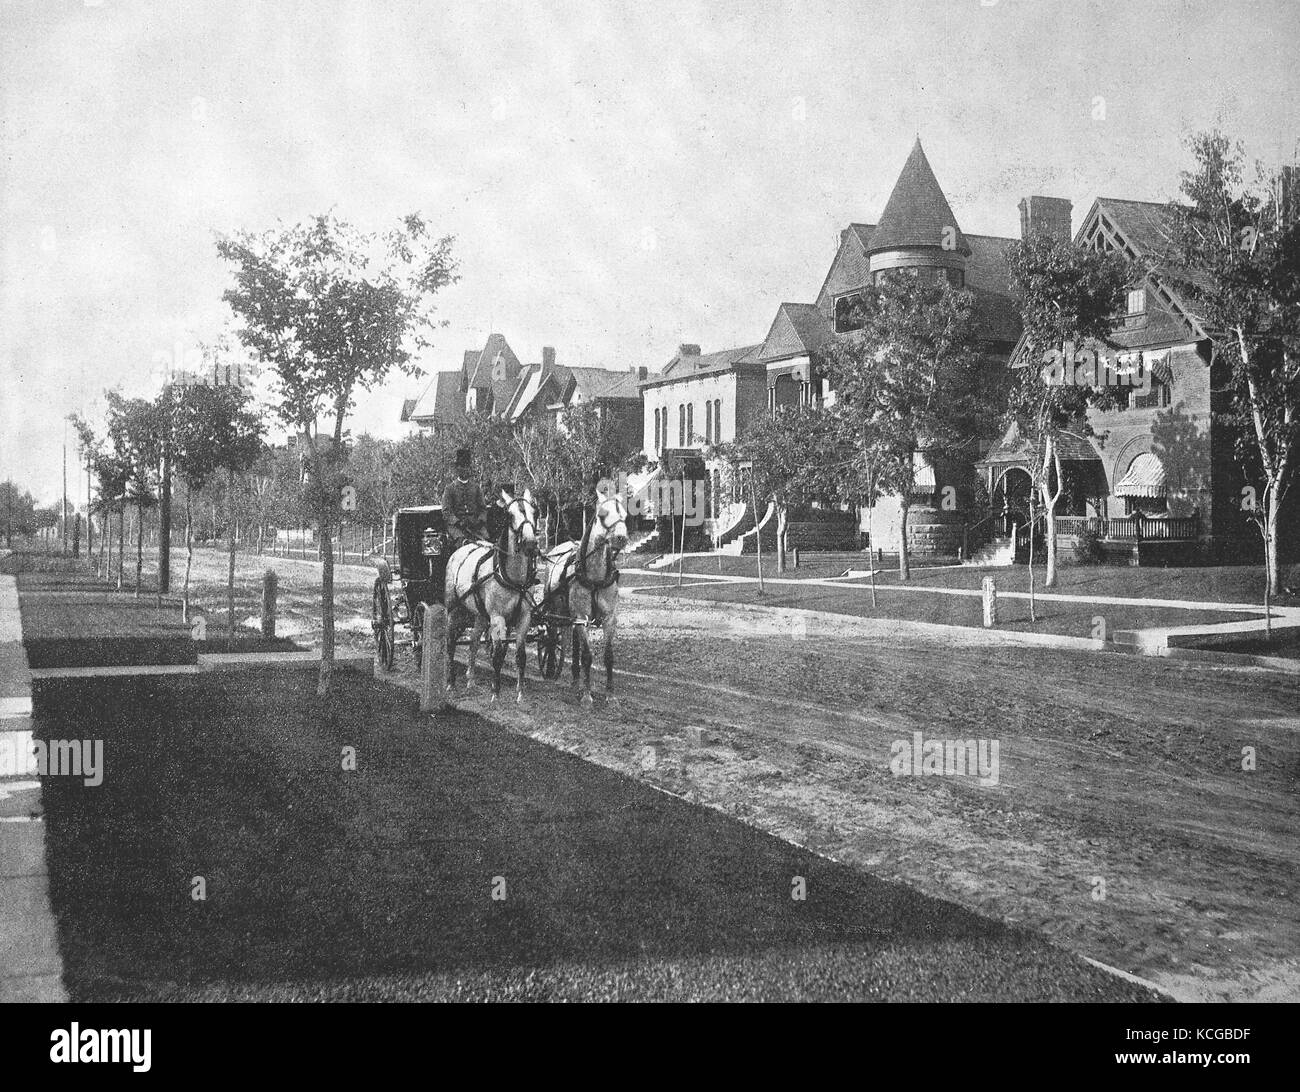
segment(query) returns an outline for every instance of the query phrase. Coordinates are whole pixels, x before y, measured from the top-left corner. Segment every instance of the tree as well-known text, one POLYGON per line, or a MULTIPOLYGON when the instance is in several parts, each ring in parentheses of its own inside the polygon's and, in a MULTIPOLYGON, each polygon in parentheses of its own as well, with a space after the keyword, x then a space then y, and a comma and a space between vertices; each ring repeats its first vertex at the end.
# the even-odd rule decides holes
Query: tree
MULTIPOLYGON (((107 391, 107 431, 117 464, 126 470, 125 499, 135 506, 137 514, 137 556, 134 594, 138 597, 141 591, 143 561, 144 511, 156 505, 158 499, 156 491, 166 423, 157 403, 143 398, 126 398, 114 391, 107 391)), ((123 528, 125 509, 124 503, 119 526, 119 590, 121 586, 122 548, 124 544, 123 528)))
POLYGON ((553 515, 557 536, 582 534, 579 526, 561 527, 566 513, 572 513, 584 528, 595 497, 596 486, 602 478, 611 478, 638 462, 639 457, 627 452, 616 420, 597 406, 585 403, 568 405, 553 419, 532 419, 515 428, 513 435, 525 479, 537 495, 543 497, 553 515))
MULTIPOLYGON (((111 565, 111 516, 114 511, 122 512, 125 506, 127 485, 131 475, 130 467, 114 453, 106 452, 102 441, 95 432, 79 415, 73 414, 68 419, 78 434, 80 449, 96 482, 96 499, 90 511, 101 515, 100 556, 99 562, 105 562, 105 553, 107 548, 107 562, 102 570, 107 580, 111 565)), ((119 523, 119 549, 118 590, 122 587, 122 556, 121 551, 122 529, 119 523)))
POLYGON ((974 297, 969 292, 902 273, 865 289, 855 316, 862 326, 826 346, 825 370, 836 397, 843 438, 851 445, 863 474, 878 491, 900 497, 900 579, 910 580, 907 527, 918 452, 962 454, 987 414, 987 391, 981 389, 981 362, 976 345, 973 322, 974 297))
POLYGON ((239 335, 244 344, 273 369, 277 387, 279 417, 300 437, 308 457, 308 507, 319 524, 322 549, 322 655, 317 693, 323 696, 330 692, 334 658, 334 624, 332 529, 339 519, 345 421, 358 393, 382 383, 394 369, 414 378, 421 373, 413 355, 429 344, 426 334, 433 328, 433 301, 437 292, 455 280, 450 237, 434 240, 418 214, 407 215, 398 226, 382 234, 364 233, 326 213, 299 224, 257 234, 245 232, 218 240, 218 254, 233 266, 234 283, 222 296, 242 322, 239 335), (316 426, 322 417, 333 427, 322 444, 316 426))
POLYGON ((1115 318, 1123 306, 1128 286, 1143 274, 1118 252, 1099 252, 1039 233, 1010 245, 1007 251, 1011 290, 1018 303, 1024 331, 1008 403, 1007 422, 1014 422, 1031 453, 1030 475, 1043 504, 1047 553, 1046 586, 1055 585, 1057 556, 1055 531, 1056 507, 1066 486, 1060 455, 1060 433, 1069 430, 1089 435, 1088 408, 1115 404, 1117 387, 1099 374, 1095 345, 1118 349, 1111 336, 1115 318))
POLYGON ((1170 205, 1175 225, 1171 281, 1188 300, 1213 343, 1213 362, 1223 367, 1230 406, 1216 418, 1228 428, 1250 492, 1244 495, 1243 507, 1263 537, 1267 596, 1279 593, 1280 518, 1300 466, 1297 450, 1300 445, 1300 192, 1294 167, 1269 172, 1257 167, 1254 185, 1244 184, 1242 146, 1216 131, 1196 135, 1188 141, 1195 165, 1182 175, 1181 190, 1188 202, 1170 205))
POLYGON ((183 619, 189 621, 189 590, 193 551, 193 497, 224 471, 226 480, 228 523, 228 637, 234 637, 234 580, 236 476, 251 467, 262 451, 263 424, 248 395, 238 387, 224 386, 215 387, 195 386, 165 390, 160 398, 166 400, 171 420, 172 458, 177 474, 185 485, 186 539, 187 558, 182 600, 183 619))
POLYGON ((777 573, 784 573, 786 565, 786 541, 789 513, 792 507, 809 503, 833 492, 826 473, 829 465, 840 458, 837 431, 830 412, 816 406, 780 407, 775 414, 764 414, 752 421, 734 441, 714 447, 712 454, 726 462, 729 479, 752 493, 757 502, 755 514, 756 521, 766 501, 773 505, 777 522, 777 573))
POLYGON ((396 444, 393 455, 392 480, 395 507, 440 504, 444 489, 454 471, 455 457, 455 442, 447 435, 421 432, 404 438, 396 444))
POLYGON ((30 492, 21 489, 10 479, 0 484, 0 515, 5 521, 6 546, 12 549, 12 540, 15 530, 21 535, 31 535, 36 529, 36 504, 30 492))

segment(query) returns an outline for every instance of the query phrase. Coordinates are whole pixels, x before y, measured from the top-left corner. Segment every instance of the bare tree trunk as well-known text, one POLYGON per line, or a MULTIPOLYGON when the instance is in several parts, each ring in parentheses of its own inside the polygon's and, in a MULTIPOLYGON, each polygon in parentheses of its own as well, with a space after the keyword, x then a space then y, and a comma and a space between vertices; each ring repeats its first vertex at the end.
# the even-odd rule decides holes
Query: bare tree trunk
POLYGON ((905 491, 900 508, 899 571, 901 581, 910 581, 910 563, 907 524, 910 508, 905 491))
POLYGON ((788 513, 785 505, 779 504, 776 511, 777 524, 776 570, 778 575, 782 575, 786 570, 786 538, 788 513))
POLYGON ((124 500, 119 511, 118 557, 117 590, 120 591, 124 590, 124 559, 125 537, 125 524, 126 506, 124 500))
POLYGON ((1045 440, 1045 454, 1041 492, 1044 506, 1046 546, 1046 563, 1045 586, 1052 587, 1056 585, 1057 573, 1057 556, 1055 532, 1056 507, 1063 492, 1063 476, 1059 455, 1059 448, 1054 437, 1049 435, 1045 440), (1054 491, 1049 490, 1050 478, 1054 470, 1056 477, 1056 487, 1054 491))
POLYGON ((1275 479, 1268 488, 1268 509, 1265 522, 1265 550, 1266 578, 1269 595, 1277 595, 1280 591, 1279 538, 1278 534, 1281 479, 1275 479))
MULTIPOLYGON (((323 517, 320 524, 320 537, 322 565, 322 655, 317 690, 318 697, 329 693, 332 682, 335 638, 333 603, 334 571, 334 560, 332 546, 332 529, 323 517)), ((425 655, 433 655, 435 650, 425 650, 425 655)))
POLYGON ((228 548, 228 580, 227 595, 228 617, 227 637, 230 649, 232 650, 235 637, 235 596, 234 592, 236 553, 236 537, 234 532, 235 510, 234 469, 228 470, 228 506, 231 525, 228 548))
POLYGON ((755 534, 759 589, 759 595, 765 595, 761 540, 761 517, 758 507, 754 484, 751 476, 751 498, 754 506, 755 516, 755 534))
POLYGON ((186 491, 186 529, 185 533, 186 549, 186 564, 183 589, 182 614, 183 621, 188 624, 190 620, 190 582, 193 554, 193 522, 191 490, 187 484, 186 491))
POLYGON ((134 597, 139 598, 141 593, 142 577, 144 535, 144 509, 137 505, 136 514, 137 552, 134 597))
POLYGON ((875 555, 874 530, 874 500, 868 511, 868 565, 870 577, 871 597, 873 609, 877 608, 876 585, 874 574, 875 555))

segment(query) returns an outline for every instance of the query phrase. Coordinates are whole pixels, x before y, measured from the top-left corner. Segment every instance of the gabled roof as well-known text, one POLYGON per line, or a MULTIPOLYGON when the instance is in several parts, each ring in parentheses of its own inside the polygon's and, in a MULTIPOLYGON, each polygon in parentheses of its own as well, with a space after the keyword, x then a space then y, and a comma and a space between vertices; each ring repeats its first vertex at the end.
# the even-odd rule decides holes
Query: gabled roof
POLYGON ((962 253, 969 254, 970 248, 939 185, 918 138, 915 143, 892 191, 870 240, 869 249, 870 253, 907 247, 943 247, 947 238, 962 253))
POLYGON ((638 381, 632 373, 625 371, 617 371, 596 367, 566 367, 574 382, 574 394, 583 401, 624 398, 639 399, 638 381))
POLYGON ((1150 267, 1151 273, 1147 281, 1147 313, 1145 321, 1134 327, 1117 329, 1112 336, 1126 349, 1204 339, 1207 335, 1191 308, 1175 288, 1178 278, 1188 279, 1188 273, 1174 264, 1173 212, 1168 204, 1097 197, 1075 236, 1076 243, 1085 243, 1100 236, 1113 249, 1150 267))
POLYGON ((825 315, 832 312, 834 296, 869 283, 870 278, 869 260, 867 252, 874 229, 874 224, 851 224, 842 231, 840 244, 822 285, 817 294, 816 305, 825 315))
MULTIPOLYGON (((990 450, 986 456, 976 462, 976 466, 1005 465, 1024 465, 1036 457, 1027 440, 1022 436, 1016 423, 1012 422, 999 440, 990 450)), ((1058 433, 1058 447, 1063 462, 1100 462, 1100 456, 1089 438, 1079 433, 1063 430, 1058 433)))
POLYGON ((525 368, 505 413, 512 420, 517 420, 532 406, 550 404, 551 398, 568 406, 575 401, 588 402, 616 399, 640 400, 637 379, 631 373, 595 367, 577 367, 554 365, 543 372, 543 365, 533 364, 525 368))
POLYGON ((424 390, 407 412, 405 407, 403 420, 413 420, 419 423, 448 423, 465 415, 465 397, 460 387, 461 375, 459 371, 442 371, 434 374, 424 390))
POLYGON ((502 409, 502 415, 515 421, 534 401, 542 385, 543 365, 534 363, 525 366, 521 372, 513 393, 509 401, 502 409))
POLYGON ((651 376, 637 384, 642 388, 698 378, 704 375, 715 374, 750 366, 758 373, 763 369, 758 355, 762 345, 748 345, 697 356, 679 357, 675 356, 660 374, 651 376))
POLYGON ((781 303, 766 338, 757 355, 759 359, 767 362, 807 355, 818 350, 823 344, 834 336, 832 326, 814 304, 781 303))
MULTIPOLYGON (((507 399, 512 391, 521 367, 519 360, 502 334, 492 332, 469 373, 469 387, 492 387, 496 396, 502 393, 498 388, 504 383, 508 383, 511 390, 504 392, 507 399), (493 374, 498 355, 504 366, 504 378, 493 374)), ((468 369, 470 353, 466 353, 465 365, 468 369)))

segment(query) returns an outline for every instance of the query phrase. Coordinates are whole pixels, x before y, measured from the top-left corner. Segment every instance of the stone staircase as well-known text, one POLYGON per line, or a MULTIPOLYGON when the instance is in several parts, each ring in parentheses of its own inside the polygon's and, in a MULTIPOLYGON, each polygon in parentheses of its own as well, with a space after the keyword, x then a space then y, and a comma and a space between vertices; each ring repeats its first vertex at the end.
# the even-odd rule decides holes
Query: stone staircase
POLYGON ((966 565, 980 567, 1008 567, 1014 564, 1015 546, 1011 535, 994 537, 973 554, 971 558, 962 563, 966 565))

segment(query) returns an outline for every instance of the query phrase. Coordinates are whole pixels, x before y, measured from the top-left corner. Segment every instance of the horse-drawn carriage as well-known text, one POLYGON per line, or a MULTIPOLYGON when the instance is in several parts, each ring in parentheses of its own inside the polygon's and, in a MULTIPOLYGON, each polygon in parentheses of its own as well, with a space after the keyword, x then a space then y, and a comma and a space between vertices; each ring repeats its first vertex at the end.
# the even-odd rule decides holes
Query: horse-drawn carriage
MULTIPOLYGON (((445 518, 440 505, 400 509, 394 516, 390 543, 392 556, 381 558, 372 596, 372 623, 379 661, 386 670, 393 670, 398 634, 407 634, 417 668, 422 663, 424 612, 432 604, 446 605, 446 570, 451 553, 445 518)), ((544 587, 530 580, 530 621, 522 639, 535 645, 539 673, 548 680, 559 677, 565 657, 562 637, 572 621, 553 594, 548 596, 544 587)), ((489 509, 488 532, 493 539, 507 531, 508 517, 501 508, 489 509)), ((513 630, 507 634, 507 640, 517 639, 513 630)))
POLYGON ((393 668, 398 627, 408 634, 417 666, 422 655, 423 612, 429 604, 443 603, 446 562, 447 529, 441 506, 424 506, 401 509, 394 516, 390 543, 392 558, 384 557, 378 562, 379 572, 373 586, 372 603, 372 627, 376 639, 379 661, 387 671, 393 668))

